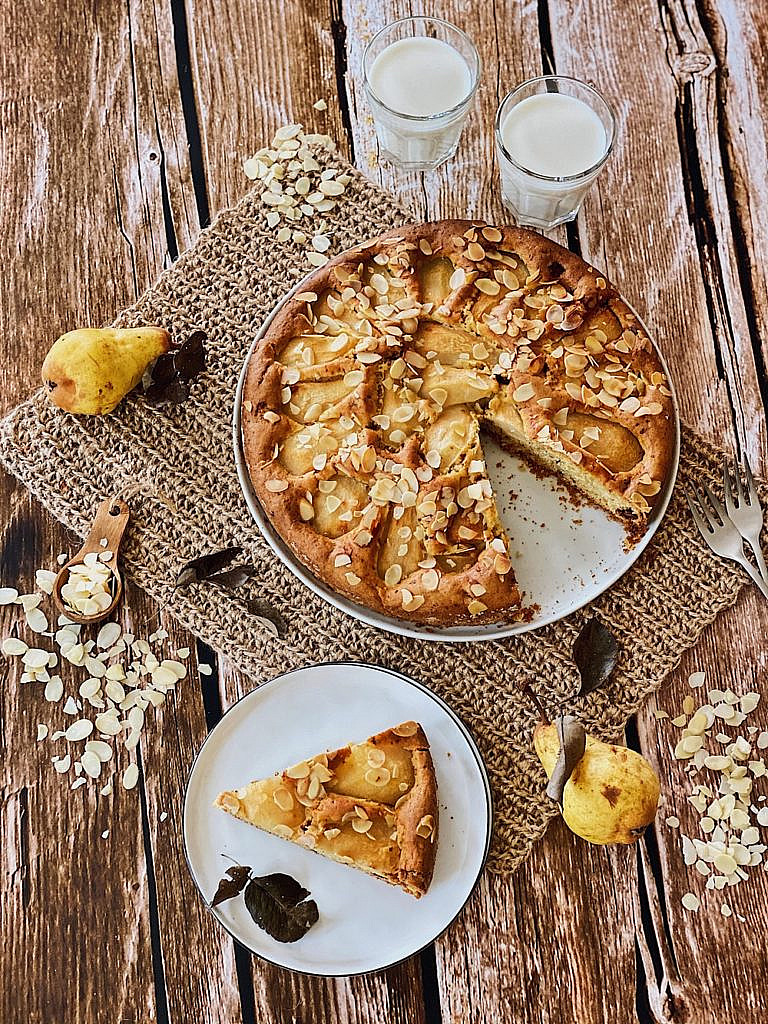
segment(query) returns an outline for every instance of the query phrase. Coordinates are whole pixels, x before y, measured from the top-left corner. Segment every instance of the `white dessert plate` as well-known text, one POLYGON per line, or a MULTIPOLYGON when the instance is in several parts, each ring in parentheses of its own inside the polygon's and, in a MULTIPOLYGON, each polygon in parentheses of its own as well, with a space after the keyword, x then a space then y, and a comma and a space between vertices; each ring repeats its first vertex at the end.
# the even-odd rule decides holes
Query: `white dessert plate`
POLYGON ((307 568, 275 530, 255 494, 246 465, 242 446, 241 411, 243 386, 250 357, 275 316, 295 291, 305 286, 302 280, 285 296, 262 325, 245 360, 234 401, 233 440, 238 474, 247 505, 267 542, 288 568, 308 587, 331 604, 365 623, 394 633, 422 639, 455 642, 499 639, 540 628, 567 616, 595 599, 627 572, 649 544, 660 525, 670 501, 678 469, 680 446, 679 408, 668 366, 656 349, 673 392, 675 427, 675 452, 670 472, 642 539, 627 550, 624 527, 601 510, 586 504, 578 504, 555 476, 532 471, 521 458, 505 450, 483 432, 482 443, 500 517, 511 544, 513 566, 526 605, 537 608, 529 621, 446 627, 413 622, 376 612, 334 591, 307 568))
POLYGON ((233 937, 255 954, 279 966, 315 975, 344 976, 384 969, 412 955, 437 938, 459 914, 480 877, 491 839, 492 807, 489 782, 479 751, 465 726, 444 702, 420 684, 394 671, 359 663, 330 663, 293 671, 263 684, 235 704, 207 737, 192 767, 185 797, 182 829, 188 866, 205 903, 209 904, 231 860, 250 866, 255 874, 287 872, 309 890, 319 909, 320 919, 298 942, 281 944, 255 925, 240 896, 209 910, 233 937), (434 878, 428 892, 418 900, 393 886, 248 825, 212 805, 218 793, 271 774, 319 752, 363 739, 407 719, 420 721, 429 741, 438 782, 439 832, 434 878))

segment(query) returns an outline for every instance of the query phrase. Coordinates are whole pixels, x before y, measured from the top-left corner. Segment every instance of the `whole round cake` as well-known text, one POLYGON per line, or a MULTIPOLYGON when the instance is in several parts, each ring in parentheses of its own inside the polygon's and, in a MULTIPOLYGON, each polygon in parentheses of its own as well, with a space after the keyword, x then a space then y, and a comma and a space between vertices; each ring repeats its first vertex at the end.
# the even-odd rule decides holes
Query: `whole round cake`
POLYGON ((250 359, 242 395, 243 450, 255 493, 276 530, 306 567, 337 591, 377 611, 409 620, 445 625, 511 620, 525 616, 523 596, 516 585, 510 542, 500 521, 481 446, 483 430, 550 472, 641 534, 673 462, 676 432, 672 395, 660 359, 636 316, 601 274, 576 256, 533 231, 466 221, 444 221, 398 229, 344 253, 311 275, 277 315, 250 359))

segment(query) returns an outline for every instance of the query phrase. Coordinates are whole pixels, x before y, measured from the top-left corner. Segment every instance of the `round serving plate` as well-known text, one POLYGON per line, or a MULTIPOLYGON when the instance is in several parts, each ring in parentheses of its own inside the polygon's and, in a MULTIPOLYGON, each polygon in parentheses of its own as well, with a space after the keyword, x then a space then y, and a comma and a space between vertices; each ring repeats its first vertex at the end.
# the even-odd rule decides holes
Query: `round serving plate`
POLYGON ((500 519, 510 541, 514 572, 526 604, 539 608, 529 621, 448 627, 430 625, 381 614, 334 591, 305 567, 271 524, 256 495, 246 465, 242 443, 241 418, 242 395, 249 359, 274 319, 294 293, 303 289, 310 273, 284 296, 261 326, 247 354, 236 390, 233 417, 233 441, 238 475, 247 505, 266 540, 285 565, 308 587, 335 607, 370 625, 395 633, 421 639, 454 642, 500 639, 541 628, 571 614, 600 596, 629 570, 649 544, 660 525, 671 499, 679 465, 680 443, 679 409, 674 385, 665 360, 636 310, 627 303, 653 343, 671 389, 675 424, 675 448, 671 470, 642 538, 627 550, 625 528, 601 509, 575 500, 555 476, 532 470, 520 457, 505 450, 484 432, 483 445, 487 468, 497 502, 500 519))
POLYGON ((447 704, 422 685, 395 671, 358 663, 332 663, 291 671, 259 686, 231 707, 206 739, 195 760, 187 783, 183 815, 183 835, 187 862, 197 888, 213 916, 235 938, 255 954, 279 966, 315 975, 344 976, 379 970, 399 962, 435 940, 457 917, 478 881, 489 850, 492 825, 491 789, 481 756, 468 730, 447 704), (218 793, 270 775, 319 752, 364 739, 408 719, 419 721, 429 741, 437 779, 439 807, 438 842, 433 880, 426 894, 418 900, 396 887, 249 825, 212 806, 218 793), (231 861, 251 867, 255 874, 288 873, 309 890, 319 909, 319 920, 297 943, 281 944, 255 925, 240 897, 211 908, 209 903, 231 861))

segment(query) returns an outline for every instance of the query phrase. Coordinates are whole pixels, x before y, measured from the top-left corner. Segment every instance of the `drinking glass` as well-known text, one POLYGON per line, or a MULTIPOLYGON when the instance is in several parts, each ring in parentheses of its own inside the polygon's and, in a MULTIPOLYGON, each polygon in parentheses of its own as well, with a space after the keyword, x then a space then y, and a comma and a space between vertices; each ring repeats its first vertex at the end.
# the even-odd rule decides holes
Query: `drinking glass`
POLYGON ((612 152, 615 138, 616 122, 613 110, 605 99, 596 89, 574 78, 548 75, 526 81, 505 96, 498 109, 495 122, 495 138, 500 170, 502 198, 504 204, 512 213, 519 224, 548 229, 562 223, 574 220, 578 213, 584 197, 612 152), (560 93, 579 100, 588 106, 601 122, 605 133, 605 148, 601 155, 581 172, 562 175, 546 175, 527 168, 508 149, 503 137, 503 128, 511 110, 526 98, 547 93, 560 93))
MULTIPOLYGON (((382 157, 406 169, 427 170, 434 169, 454 155, 471 104, 478 86, 481 64, 477 49, 464 32, 442 19, 418 16, 401 19, 382 28, 367 45, 363 58, 364 87, 373 116, 382 157), (452 46, 464 60, 469 71, 469 86, 461 100, 447 109, 441 109, 439 103, 435 112, 422 115, 409 114, 391 108, 378 96, 371 82, 371 70, 377 57, 394 42, 419 37, 427 37, 440 40, 452 46)), ((425 67, 425 78, 429 73, 425 67)))

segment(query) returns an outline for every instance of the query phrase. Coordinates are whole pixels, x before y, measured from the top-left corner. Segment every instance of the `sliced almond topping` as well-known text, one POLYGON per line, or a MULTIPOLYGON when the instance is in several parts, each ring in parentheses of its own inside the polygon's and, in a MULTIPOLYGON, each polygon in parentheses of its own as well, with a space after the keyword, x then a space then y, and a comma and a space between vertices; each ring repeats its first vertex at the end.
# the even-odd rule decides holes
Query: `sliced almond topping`
POLYGON ((535 392, 533 385, 529 383, 524 383, 516 388, 512 395, 513 402, 523 402, 527 401, 533 397, 535 392))
POLYGON ((386 767, 381 766, 379 767, 372 767, 367 770, 364 777, 366 781, 371 785, 380 787, 385 785, 390 781, 391 773, 386 767))
POLYGON ((282 811, 287 812, 292 810, 294 806, 294 798, 288 789, 284 788, 278 788, 273 795, 273 801, 282 811))
POLYGON ((405 738, 415 735, 418 731, 419 727, 417 722, 410 720, 400 724, 392 729, 392 732, 396 735, 405 738))

